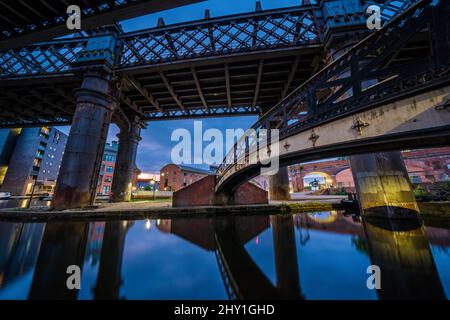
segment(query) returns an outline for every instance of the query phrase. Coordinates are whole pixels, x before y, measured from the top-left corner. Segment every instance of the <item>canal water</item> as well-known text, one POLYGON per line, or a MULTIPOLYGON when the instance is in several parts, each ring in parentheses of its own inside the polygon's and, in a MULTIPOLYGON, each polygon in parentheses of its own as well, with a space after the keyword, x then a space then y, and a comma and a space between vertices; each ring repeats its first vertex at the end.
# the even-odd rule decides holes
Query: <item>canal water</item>
POLYGON ((421 298, 448 299, 450 295, 450 229, 412 223, 388 224, 371 221, 363 221, 357 216, 345 216, 343 212, 331 211, 292 215, 264 215, 245 217, 203 219, 155 219, 130 221, 38 223, 20 223, 0 222, 0 299, 42 299, 46 298, 91 299, 257 299, 261 298, 290 299, 382 299, 421 298), (67 269, 69 265, 81 266, 81 287, 80 291, 67 289, 67 269), (375 279, 367 269, 371 266, 379 266, 381 290, 374 289, 375 279))

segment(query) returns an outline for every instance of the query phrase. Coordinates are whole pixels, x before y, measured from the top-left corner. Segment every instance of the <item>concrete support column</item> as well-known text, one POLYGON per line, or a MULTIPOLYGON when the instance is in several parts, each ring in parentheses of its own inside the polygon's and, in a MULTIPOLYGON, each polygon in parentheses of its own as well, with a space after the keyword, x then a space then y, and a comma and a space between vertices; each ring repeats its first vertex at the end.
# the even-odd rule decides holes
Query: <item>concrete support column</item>
POLYGON ((355 184, 359 199, 362 214, 368 216, 389 217, 393 218, 410 216, 415 217, 419 211, 418 207, 408 175, 406 167, 399 151, 388 152, 358 155, 350 157, 350 161, 355 184))
POLYGON ((269 176, 269 200, 290 200, 289 185, 289 175, 287 167, 280 167, 278 172, 274 175, 269 176))
MULTIPOLYGON (((289 185, 289 178, 288 167, 280 167, 278 171, 275 175, 268 175, 269 187, 269 200, 290 200, 289 185)), ((276 123, 271 123, 269 127, 276 128, 276 123)))
POLYGON ((123 202, 130 201, 133 183, 136 167, 136 157, 138 144, 141 139, 140 134, 140 127, 136 124, 132 124, 129 130, 121 130, 120 134, 118 134, 119 142, 119 146, 112 185, 111 202, 123 202))
POLYGON ((105 65, 85 69, 82 87, 76 91, 77 105, 59 175, 55 190, 54 199, 52 205, 54 209, 64 209, 89 206, 94 203, 100 167, 109 127, 116 103, 112 96, 113 84, 111 78, 111 69, 105 65))

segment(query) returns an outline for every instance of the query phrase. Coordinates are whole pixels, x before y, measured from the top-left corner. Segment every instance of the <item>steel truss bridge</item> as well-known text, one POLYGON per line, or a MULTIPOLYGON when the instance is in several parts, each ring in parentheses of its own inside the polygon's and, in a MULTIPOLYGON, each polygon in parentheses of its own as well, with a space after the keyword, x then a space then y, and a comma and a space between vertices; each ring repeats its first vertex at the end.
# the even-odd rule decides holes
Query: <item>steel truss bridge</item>
POLYGON ((96 0, 83 1, 77 0, 72 1, 56 0, 19 0, 15 1, 0 1, 0 50, 15 48, 39 41, 51 40, 52 38, 66 34, 68 30, 66 27, 67 13, 68 5, 76 5, 80 8, 82 20, 82 29, 88 30, 118 21, 128 19, 137 16, 189 4, 204 0, 173 0, 169 1, 159 0, 122 0, 118 1, 96 0))
POLYGON ((279 129, 280 166, 332 156, 413 147, 448 144, 450 140, 450 41, 449 30, 450 5, 448 1, 422 0, 398 16, 379 31, 370 35, 328 66, 315 75, 261 117, 248 133, 241 138, 226 157, 235 161, 225 161, 218 169, 217 192, 233 190, 242 183, 260 173, 261 164, 258 160, 261 153, 271 155, 270 140, 270 129, 279 129), (260 137, 266 133, 269 137, 267 144, 261 143, 260 137))
MULTIPOLYGON (((0 127, 18 127, 52 125, 69 125, 75 110, 73 91, 81 85, 81 75, 72 66, 86 50, 88 46, 108 34, 117 38, 117 46, 113 48, 115 81, 120 92, 120 106, 115 113, 114 122, 138 118, 144 122, 154 120, 236 115, 263 114, 285 98, 296 88, 312 76, 323 65, 324 49, 330 26, 354 24, 361 24, 365 19, 363 12, 347 15, 328 12, 321 0, 316 4, 309 4, 288 8, 255 12, 211 19, 207 13, 204 20, 167 26, 161 20, 158 27, 125 34, 119 28, 109 27, 98 29, 89 36, 31 44, 20 48, 6 49, 0 52, 0 127)), ((388 20, 418 0, 363 1, 365 5, 377 3, 382 7, 383 19, 388 20)), ((13 33, 3 32, 4 42, 19 39, 23 34, 34 35, 34 29, 13 33)), ((393 59, 391 63, 395 64, 408 58, 408 49, 393 59)), ((418 39, 416 44, 421 48, 426 41, 418 39)), ((99 16, 102 11, 93 9, 99 16)), ((25 16, 16 21, 26 21, 25 16)), ((18 1, 22 6, 27 1, 18 1)), ((124 17, 117 14, 116 18, 124 17)))

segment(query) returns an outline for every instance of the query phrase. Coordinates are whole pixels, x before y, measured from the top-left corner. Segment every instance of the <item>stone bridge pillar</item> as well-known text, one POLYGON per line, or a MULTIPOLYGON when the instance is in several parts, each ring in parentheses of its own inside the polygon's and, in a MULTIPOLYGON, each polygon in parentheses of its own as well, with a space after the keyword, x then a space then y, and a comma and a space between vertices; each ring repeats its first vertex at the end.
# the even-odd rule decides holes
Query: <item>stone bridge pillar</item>
POLYGON ((277 173, 269 176, 269 200, 290 200, 289 180, 289 176, 288 167, 280 167, 277 173))
POLYGON ((269 200, 290 200, 289 185, 289 175, 287 167, 280 167, 278 172, 274 175, 269 176, 269 200))
POLYGON ((56 187, 52 207, 59 210, 80 207, 86 207, 94 203, 100 167, 111 118, 116 105, 114 94, 115 87, 112 78, 112 67, 116 40, 114 35, 94 38, 89 41, 86 49, 78 57, 77 61, 74 65, 74 70, 82 72, 83 78, 81 88, 76 91, 76 108, 56 187))
POLYGON ((390 217, 392 218, 410 216, 415 216, 419 211, 405 164, 399 151, 387 152, 359 155, 350 157, 350 161, 353 175, 362 213, 367 216, 390 217))
POLYGON ((112 185, 111 202, 123 202, 130 201, 133 184, 133 179, 136 168, 136 155, 139 141, 141 140, 140 133, 141 127, 136 123, 132 123, 129 129, 122 129, 118 135, 119 141, 119 146, 117 158, 112 185))

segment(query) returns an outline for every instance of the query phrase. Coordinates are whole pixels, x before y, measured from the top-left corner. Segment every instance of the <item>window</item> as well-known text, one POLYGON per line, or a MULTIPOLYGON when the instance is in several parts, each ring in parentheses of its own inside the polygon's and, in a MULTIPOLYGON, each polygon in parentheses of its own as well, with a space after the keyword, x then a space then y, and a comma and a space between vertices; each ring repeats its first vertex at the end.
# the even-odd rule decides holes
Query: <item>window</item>
POLYGON ((412 183, 420 183, 422 182, 420 176, 418 176, 412 175, 414 176, 410 176, 410 179, 412 183))
POLYGON ((104 161, 109 162, 115 162, 116 158, 114 155, 105 155, 104 157, 104 161))
POLYGON ((113 167, 111 166, 107 166, 106 171, 108 173, 113 173, 113 167))
POLYGON ((47 127, 42 127, 39 133, 39 136, 43 138, 48 139, 50 131, 51 130, 47 127))
POLYGON ((106 176, 104 180, 105 182, 110 183, 112 182, 112 177, 110 176, 106 176))

